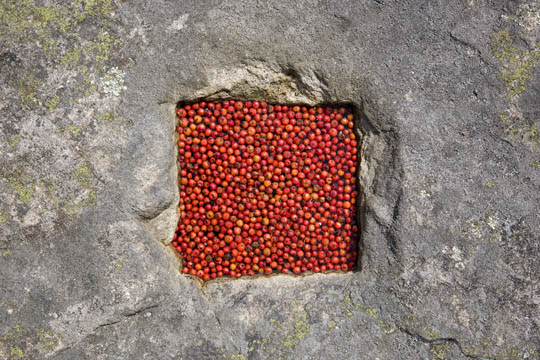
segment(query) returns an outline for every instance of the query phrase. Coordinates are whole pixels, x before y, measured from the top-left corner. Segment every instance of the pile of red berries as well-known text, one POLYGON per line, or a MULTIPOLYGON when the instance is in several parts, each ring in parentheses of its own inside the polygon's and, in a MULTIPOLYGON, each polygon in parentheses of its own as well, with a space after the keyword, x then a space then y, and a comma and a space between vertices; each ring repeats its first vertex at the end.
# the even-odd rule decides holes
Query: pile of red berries
POLYGON ((237 277, 256 274, 318 272, 332 270, 348 271, 355 267, 358 254, 358 227, 356 221, 356 187, 357 143, 353 129, 353 117, 351 109, 345 108, 273 105, 257 101, 229 101, 219 102, 201 102, 177 107, 180 199, 180 218, 172 244, 183 260, 183 272, 208 280, 223 276, 237 277))

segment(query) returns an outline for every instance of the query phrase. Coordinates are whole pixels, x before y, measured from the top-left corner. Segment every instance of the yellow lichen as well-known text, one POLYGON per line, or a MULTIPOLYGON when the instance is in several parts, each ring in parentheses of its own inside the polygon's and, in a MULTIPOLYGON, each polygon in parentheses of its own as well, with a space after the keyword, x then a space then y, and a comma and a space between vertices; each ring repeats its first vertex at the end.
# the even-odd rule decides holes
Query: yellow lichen
POLYGON ((501 64, 500 77, 503 82, 508 100, 508 108, 503 112, 499 114, 500 119, 505 127, 505 133, 511 140, 517 143, 528 143, 533 151, 539 151, 540 137, 536 123, 537 119, 529 119, 524 117, 523 113, 519 108, 519 98, 526 90, 527 83, 533 74, 533 72, 540 62, 540 43, 537 43, 528 49, 518 49, 514 44, 509 32, 504 29, 492 35, 490 53, 499 60, 501 64))
POLYGON ((328 329, 333 329, 337 327, 337 325, 335 321, 331 320, 330 320, 327 325, 328 329))
POLYGON ((39 88, 41 87, 41 83, 36 79, 34 74, 26 72, 18 79, 17 84, 20 99, 23 106, 28 107, 35 104, 39 103, 38 92, 39 88))
POLYGON ((507 90, 508 99, 512 102, 516 101, 518 96, 522 94, 526 89, 526 83, 532 75, 532 72, 537 65, 540 58, 540 44, 537 44, 531 51, 527 50, 520 50, 514 47, 510 34, 505 30, 501 30, 493 35, 491 45, 491 52, 502 64, 501 77, 507 90))
POLYGON ((94 58, 96 62, 97 67, 100 72, 103 72, 105 63, 109 58, 110 51, 115 47, 119 46, 123 43, 121 41, 113 37, 108 31, 103 31, 98 34, 96 38, 90 45, 85 48, 85 53, 94 58))
POLYGON ((127 123, 127 119, 121 116, 119 116, 111 112, 105 112, 100 114, 99 113, 98 117, 101 121, 101 130, 103 130, 107 127, 117 128, 127 123))
POLYGON ((20 359, 24 358, 24 353, 21 348, 20 348, 16 346, 12 346, 11 348, 10 346, 10 354, 12 359, 20 359))
POLYGON ((79 48, 71 47, 62 55, 58 57, 58 61, 63 65, 70 67, 76 66, 79 62, 82 54, 80 49, 79 48))
MULTIPOLYGON (((45 58, 67 69, 76 70, 88 76, 95 77, 93 73, 89 75, 89 68, 102 73, 105 63, 109 60, 114 48, 122 45, 111 29, 111 20, 115 17, 112 0, 78 0, 73 4, 67 4, 61 1, 52 1, 45 4, 34 0, 0 0, 0 34, 3 38, 4 45, 15 44, 32 44, 33 49, 41 49, 45 58), (86 39, 80 31, 82 22, 90 18, 97 24, 98 35, 86 39)), ((21 102, 26 107, 41 103, 39 99, 51 96, 44 94, 45 88, 31 75, 24 73, 15 83, 20 95, 21 102)), ((70 91, 88 96, 98 88, 95 84, 84 85, 86 78, 74 77, 75 81, 69 87, 70 91)), ((47 105, 49 111, 58 103, 53 96, 47 105)))
POLYGON ((84 124, 77 126, 72 124, 67 126, 62 130, 61 129, 60 134, 64 134, 67 131, 74 133, 77 136, 79 136, 81 132, 85 129, 87 125, 85 124, 84 124))
POLYGON ((231 360, 246 360, 249 358, 245 355, 241 354, 231 354, 230 357, 231 360))
POLYGON ((10 147, 15 148, 20 142, 21 138, 18 134, 14 139, 10 141, 6 141, 6 145, 7 143, 10 147))
POLYGON ((293 309, 294 329, 294 333, 288 335, 283 342, 283 347, 294 347, 298 345, 300 340, 302 340, 310 331, 310 325, 307 319, 307 314, 305 310, 299 305, 295 302, 293 302, 293 309))
POLYGON ((375 319, 377 319, 377 310, 374 308, 368 308, 364 309, 364 312, 370 316, 375 319))
POLYGON ((20 200, 24 203, 28 203, 31 198, 32 198, 34 191, 34 184, 26 185, 18 178, 16 177, 9 177, 8 179, 10 186, 17 194, 20 200))
POLYGON ((60 102, 60 98, 58 96, 54 96, 50 98, 46 103, 47 110, 50 112, 54 112, 54 111, 59 103, 60 102))
POLYGON ((84 187, 86 188, 90 188, 93 186, 91 181, 90 178, 90 171, 86 165, 75 170, 74 175, 79 183, 80 184, 84 187))
POLYGON ((39 341, 36 347, 42 353, 49 353, 55 350, 58 346, 60 342, 61 335, 55 333, 51 330, 39 329, 38 333, 39 335, 39 341))
POLYGON ((92 181, 92 175, 90 169, 86 166, 82 166, 73 171, 72 175, 77 181, 81 189, 87 190, 86 195, 83 199, 74 199, 71 204, 67 204, 62 207, 67 214, 74 217, 79 217, 82 213, 83 208, 87 207, 91 207, 95 205, 97 198, 97 194, 94 185, 92 181))
POLYGON ((446 343, 442 343, 430 346, 430 350, 433 359, 437 359, 442 360, 447 359, 447 354, 450 349, 448 343, 444 342, 446 343))

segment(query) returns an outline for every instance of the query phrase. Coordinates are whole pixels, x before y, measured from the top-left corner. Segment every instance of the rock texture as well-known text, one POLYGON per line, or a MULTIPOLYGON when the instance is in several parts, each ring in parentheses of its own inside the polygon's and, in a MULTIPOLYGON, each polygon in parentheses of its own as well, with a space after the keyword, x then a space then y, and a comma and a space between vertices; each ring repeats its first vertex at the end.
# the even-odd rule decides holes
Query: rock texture
POLYGON ((322 0, 276 1, 0 0, 0 289, 0 358, 11 359, 480 359, 540 359, 540 41, 540 4, 535 0, 398 1, 394 0, 330 1, 322 0), (178 272, 179 262, 166 245, 176 225, 175 103, 201 98, 252 98, 284 102, 352 104, 357 110, 362 138, 362 270, 354 273, 214 281, 204 286, 178 272))

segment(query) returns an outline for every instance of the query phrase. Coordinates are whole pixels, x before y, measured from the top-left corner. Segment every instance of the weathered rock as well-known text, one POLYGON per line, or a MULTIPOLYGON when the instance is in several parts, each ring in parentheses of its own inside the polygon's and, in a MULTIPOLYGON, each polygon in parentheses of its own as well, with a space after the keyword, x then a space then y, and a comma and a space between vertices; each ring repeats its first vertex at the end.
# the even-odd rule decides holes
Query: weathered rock
POLYGON ((475 1, 448 2, 348 1, 211 1, 76 1, 0 0, 0 251, 0 358, 15 359, 328 359, 468 358, 533 359, 540 358, 540 154, 540 78, 540 6, 537 2, 475 1), (357 110, 362 141, 362 270, 354 273, 214 281, 204 286, 178 272, 179 262, 166 246, 178 221, 174 132, 176 102, 205 98, 253 98, 284 102, 352 104, 357 110))

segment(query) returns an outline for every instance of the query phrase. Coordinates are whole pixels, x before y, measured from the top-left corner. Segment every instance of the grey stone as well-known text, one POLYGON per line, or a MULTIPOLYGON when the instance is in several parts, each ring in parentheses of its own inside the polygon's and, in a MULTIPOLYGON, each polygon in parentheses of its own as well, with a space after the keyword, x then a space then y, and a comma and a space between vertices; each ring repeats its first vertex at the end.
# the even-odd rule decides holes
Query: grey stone
POLYGON ((395 1, 142 1, 4 1, 0 1, 0 296, 0 359, 337 359, 538 359, 540 355, 540 214, 539 98, 540 8, 536 1, 399 2, 395 1), (179 263, 168 245, 178 221, 174 108, 178 100, 239 98, 291 103, 348 103, 355 107, 362 139, 360 168, 362 243, 361 270, 346 274, 325 274, 214 281, 204 285, 179 273, 179 263))

